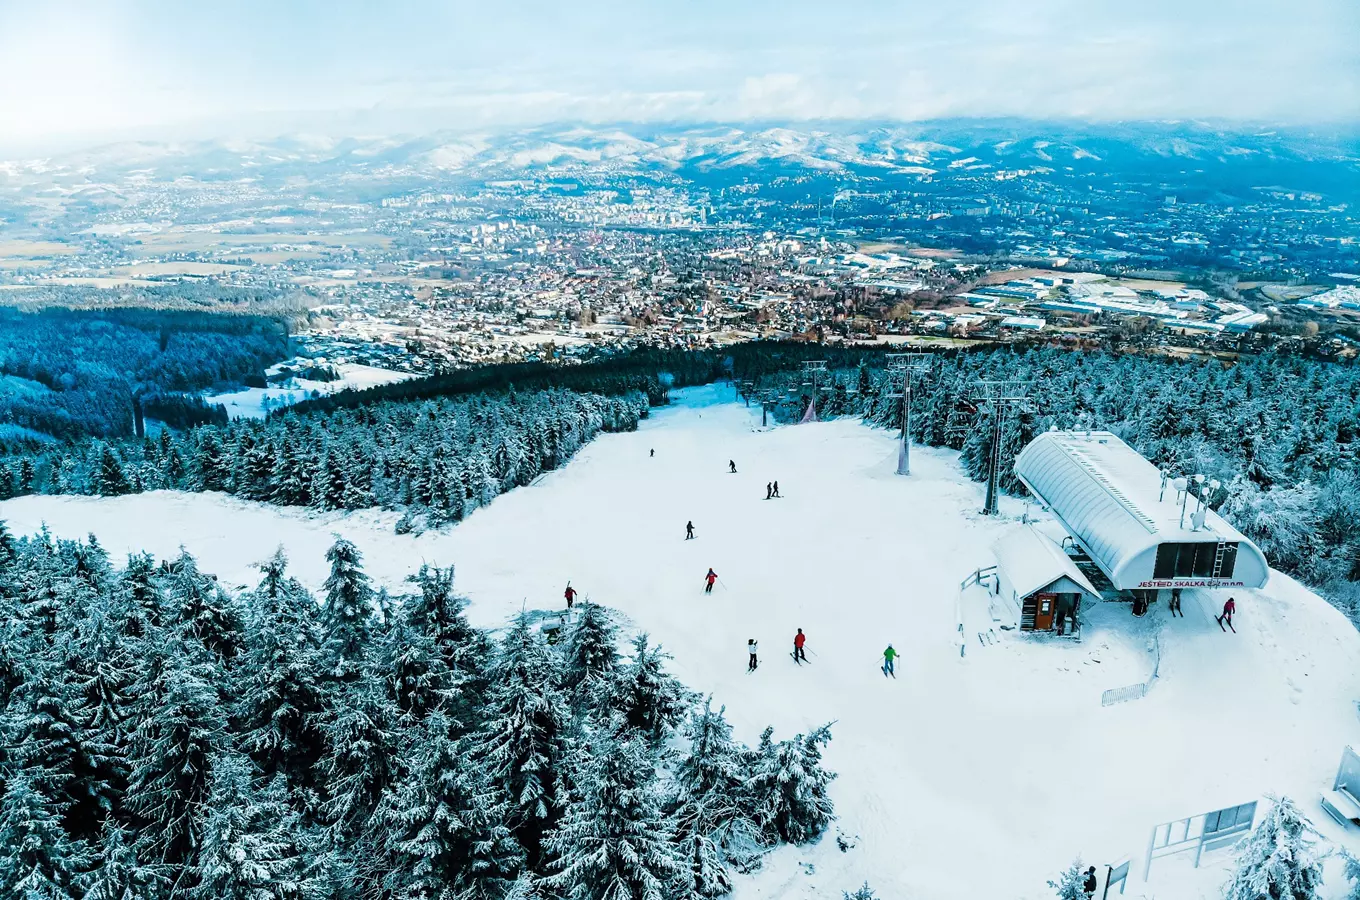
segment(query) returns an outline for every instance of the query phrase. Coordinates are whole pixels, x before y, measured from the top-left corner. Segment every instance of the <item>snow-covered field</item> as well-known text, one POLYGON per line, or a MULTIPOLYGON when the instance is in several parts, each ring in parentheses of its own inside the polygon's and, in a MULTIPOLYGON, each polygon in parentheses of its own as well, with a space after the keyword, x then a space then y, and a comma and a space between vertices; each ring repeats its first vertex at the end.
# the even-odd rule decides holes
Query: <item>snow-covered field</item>
POLYGON ((840 776, 833 786, 841 830, 858 844, 842 853, 833 834, 816 846, 777 850, 760 873, 739 881, 736 898, 833 898, 867 880, 882 899, 1050 897, 1045 882, 1078 855, 1100 867, 1128 854, 1136 859, 1127 897, 1216 898, 1230 860, 1218 852, 1197 872, 1184 860, 1159 861, 1148 884, 1142 881, 1142 860, 1153 824, 1280 793, 1291 795, 1331 841, 1343 837, 1317 806, 1347 743, 1360 745, 1360 635, 1338 612, 1285 576, 1274 575, 1266 591, 1238 591, 1237 635, 1222 632, 1213 620, 1221 595, 1187 590, 1184 619, 1166 619, 1163 607, 1136 621, 1123 604, 1102 604, 1088 617, 1082 643, 1004 632, 990 648, 972 641, 963 659, 955 642, 958 583, 990 558, 989 544, 1017 524, 1022 504, 1007 499, 1001 520, 980 517, 981 488, 963 478, 953 453, 916 448, 911 478, 896 477, 894 437, 847 420, 758 431, 759 413, 727 402, 727 388, 690 389, 631 434, 601 436, 565 468, 501 498, 446 534, 396 536, 393 514, 309 515, 211 495, 160 493, 119 498, 27 497, 0 503, 0 516, 18 533, 48 524, 61 537, 95 533, 115 554, 142 547, 165 557, 184 544, 229 585, 255 582, 252 566, 283 543, 295 574, 315 590, 325 577, 324 552, 336 532, 356 541, 374 578, 394 588, 422 562, 454 564, 474 622, 495 626, 521 607, 555 608, 567 582, 653 634, 674 656, 673 668, 685 682, 725 705, 739 737, 752 742, 767 723, 783 736, 836 719, 826 761, 840 776), (1160 632, 1161 676, 1145 699, 1103 709, 1101 691, 1143 680, 1150 673, 1149 639, 1160 632), (795 666, 787 647, 799 626, 807 632, 810 665, 795 666), (895 682, 877 668, 888 641, 903 653, 895 682), (746 674, 745 642, 760 640, 762 666, 746 674), (711 565, 722 578, 713 596, 702 594, 702 576, 711 565), (776 478, 785 499, 765 501, 765 483, 776 478), (685 521, 694 520, 698 539, 683 541, 685 521))
POLYGON ((205 396, 204 400, 225 406, 230 418, 263 418, 272 410, 288 406, 319 394, 323 395, 351 388, 360 389, 406 380, 417 376, 408 373, 359 364, 346 363, 335 366, 341 377, 334 381, 317 381, 300 378, 289 379, 286 383, 265 388, 246 388, 239 391, 205 396))

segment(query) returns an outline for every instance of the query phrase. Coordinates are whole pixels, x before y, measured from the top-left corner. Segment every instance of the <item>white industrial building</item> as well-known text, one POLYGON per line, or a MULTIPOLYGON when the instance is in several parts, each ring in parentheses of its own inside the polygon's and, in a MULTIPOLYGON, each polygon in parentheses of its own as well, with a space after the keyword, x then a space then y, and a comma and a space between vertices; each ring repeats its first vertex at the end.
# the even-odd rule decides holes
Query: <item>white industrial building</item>
POLYGON ((1154 599, 1158 590, 1185 587, 1229 588, 1265 586, 1269 566, 1259 548, 1196 498, 1188 494, 1121 439, 1110 432, 1049 432, 1037 437, 1018 455, 1014 470, 1021 481, 1051 511, 1075 541, 1117 589, 1139 592, 1147 599, 1154 599))

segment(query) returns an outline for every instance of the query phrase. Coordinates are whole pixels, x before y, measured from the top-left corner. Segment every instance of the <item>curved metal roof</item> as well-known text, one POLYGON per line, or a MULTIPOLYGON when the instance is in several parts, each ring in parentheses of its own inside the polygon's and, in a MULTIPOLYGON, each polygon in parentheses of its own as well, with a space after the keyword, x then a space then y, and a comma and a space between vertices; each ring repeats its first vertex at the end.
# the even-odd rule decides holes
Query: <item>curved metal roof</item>
POLYGON ((1022 482, 1051 509, 1116 586, 1130 586, 1124 570, 1134 560, 1163 543, 1237 542, 1238 548, 1237 565, 1252 570, 1251 556, 1258 562, 1262 584, 1268 567, 1259 549, 1212 510, 1207 510, 1203 527, 1195 531, 1189 526, 1197 501, 1191 500, 1182 525, 1180 501, 1171 485, 1163 487, 1161 472, 1120 438, 1110 432, 1048 432, 1034 439, 1016 458, 1015 471, 1022 482))

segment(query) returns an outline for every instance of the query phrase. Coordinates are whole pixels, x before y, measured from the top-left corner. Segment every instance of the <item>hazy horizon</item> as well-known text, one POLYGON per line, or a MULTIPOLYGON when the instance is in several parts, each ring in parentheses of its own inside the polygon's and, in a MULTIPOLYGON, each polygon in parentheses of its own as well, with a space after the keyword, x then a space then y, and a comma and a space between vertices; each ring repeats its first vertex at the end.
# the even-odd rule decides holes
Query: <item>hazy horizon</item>
POLYGON ((1360 5, 1343 0, 1301 0, 1286 7, 1268 0, 1154 0, 1136 6, 1044 0, 1020 6, 998 0, 969 0, 946 9, 919 3, 855 2, 826 6, 764 0, 737 5, 698 0, 676 9, 598 0, 573 5, 410 2, 390 9, 362 0, 273 4, 259 0, 187 8, 162 0, 30 4, 0 0, 0 143, 5 147, 40 148, 133 139, 247 138, 299 132, 330 134, 419 133, 443 129, 500 131, 559 122, 718 123, 1022 118, 1061 121, 1198 120, 1286 126, 1350 126, 1360 121, 1360 5))

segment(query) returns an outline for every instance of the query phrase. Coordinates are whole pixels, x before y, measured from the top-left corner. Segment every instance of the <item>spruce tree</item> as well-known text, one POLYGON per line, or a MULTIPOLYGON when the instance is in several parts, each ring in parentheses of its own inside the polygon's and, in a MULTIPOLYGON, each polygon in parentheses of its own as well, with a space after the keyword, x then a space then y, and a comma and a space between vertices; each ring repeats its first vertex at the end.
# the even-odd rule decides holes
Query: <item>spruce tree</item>
POLYGON ((391 861, 391 870, 384 883, 392 896, 435 897, 452 885, 461 900, 497 900, 506 894, 523 863, 523 853, 503 822, 504 810, 497 806, 479 768, 469 764, 459 743, 452 736, 451 724, 441 713, 432 713, 412 735, 413 758, 407 774, 386 799, 375 818, 376 829, 391 861))
POLYGON ((323 620, 327 629, 327 646, 336 674, 342 677, 353 677, 361 664, 373 623, 373 591, 362 567, 362 555, 353 543, 339 536, 325 556, 331 566, 329 575, 324 584, 323 620))
POLYGON ((775 744, 770 741, 769 730, 764 733, 750 785, 757 820, 770 836, 789 843, 800 844, 817 838, 834 818, 834 807, 826 791, 834 775, 821 766, 821 749, 830 739, 830 725, 825 725, 808 734, 775 744))
POLYGON ((578 712, 599 703, 618 668, 617 629, 606 610, 596 604, 587 601, 581 604, 579 617, 571 632, 565 648, 562 682, 578 712))
POLYGON ((177 642, 161 650, 135 688, 138 721, 131 742, 132 770, 126 802, 139 827, 138 852, 145 861, 179 865, 189 861, 202 843, 197 812, 210 799, 210 763, 226 742, 225 723, 215 685, 224 679, 220 668, 199 648, 177 642))
POLYGON ((381 690, 370 678, 339 682, 329 698, 324 725, 325 751, 318 768, 324 782, 323 813, 326 822, 342 836, 358 834, 392 781, 396 767, 395 724, 397 713, 381 690))
POLYGON ((1269 813, 1238 846, 1236 852, 1237 870, 1225 889, 1225 900, 1313 900, 1321 884, 1322 872, 1322 857, 1316 847, 1315 832, 1312 826, 1287 796, 1275 801, 1269 813))
POLYGON ((287 560, 281 548, 261 566, 262 578, 256 589, 245 597, 250 613, 248 639, 240 665, 235 719, 241 735, 241 746, 266 772, 286 771, 296 784, 306 785, 323 747, 324 674, 320 628, 315 600, 298 582, 286 575, 287 560))
POLYGON ((562 822, 548 837, 544 845, 552 857, 549 875, 542 879, 543 886, 571 900, 605 900, 609 898, 636 898, 640 900, 658 900, 670 896, 683 868, 671 839, 670 828, 662 812, 654 764, 642 740, 626 738, 620 741, 602 740, 580 787, 582 799, 569 808, 562 822))
POLYGON ((486 771, 499 802, 506 804, 508 824, 533 863, 537 860, 542 834, 557 820, 562 805, 557 792, 563 744, 568 726, 567 710, 559 690, 556 657, 536 631, 531 628, 527 614, 521 613, 502 641, 490 672, 491 690, 484 713, 485 724, 472 745, 473 754, 486 771))
POLYGON ((731 728, 720 710, 715 713, 707 700, 703 709, 693 714, 688 727, 690 750, 675 767, 672 808, 677 825, 677 838, 685 842, 685 854, 691 867, 691 891, 701 896, 717 896, 713 892, 726 882, 726 872, 718 870, 712 860, 731 864, 741 871, 749 871, 758 866, 762 850, 760 830, 747 806, 749 774, 744 749, 731 739, 731 728))
POLYGON ((85 900, 157 900, 168 885, 166 879, 153 868, 142 864, 121 825, 109 817, 105 823, 102 837, 99 843, 93 867, 79 878, 85 900))
POLYGON ((659 743, 669 731, 681 722, 693 697, 677 680, 664 671, 663 663, 667 656, 660 648, 649 648, 647 634, 641 634, 633 640, 634 653, 632 660, 619 673, 614 694, 614 705, 622 714, 624 726, 637 731, 654 745, 659 743))
POLYGON ((131 492, 132 486, 123 469, 123 465, 114 449, 106 444, 102 447, 99 458, 97 481, 95 486, 96 492, 102 496, 120 496, 131 492))
POLYGON ((70 840, 62 828, 53 795, 32 778, 28 770, 21 767, 9 774, 0 803, 0 896, 27 900, 31 897, 49 900, 67 897, 78 867, 70 840))
POLYGON ((1047 885, 1053 889, 1058 900, 1088 900, 1087 896, 1083 889, 1084 874, 1080 858, 1078 858, 1062 873, 1057 881, 1049 880, 1047 885))
POLYGON ((215 579, 200 572, 196 560, 182 547, 180 554, 169 567, 163 581, 166 602, 174 612, 184 634, 195 640, 224 663, 233 658, 239 649, 242 638, 242 625, 239 611, 233 600, 218 585, 215 579))
POLYGON ((292 844, 278 827, 289 820, 286 808, 272 795, 263 795, 255 788, 253 767, 247 757, 233 752, 223 752, 213 759, 209 802, 199 811, 201 844, 196 856, 191 889, 187 892, 191 900, 256 900, 286 896, 288 886, 294 882, 298 864, 292 844))

